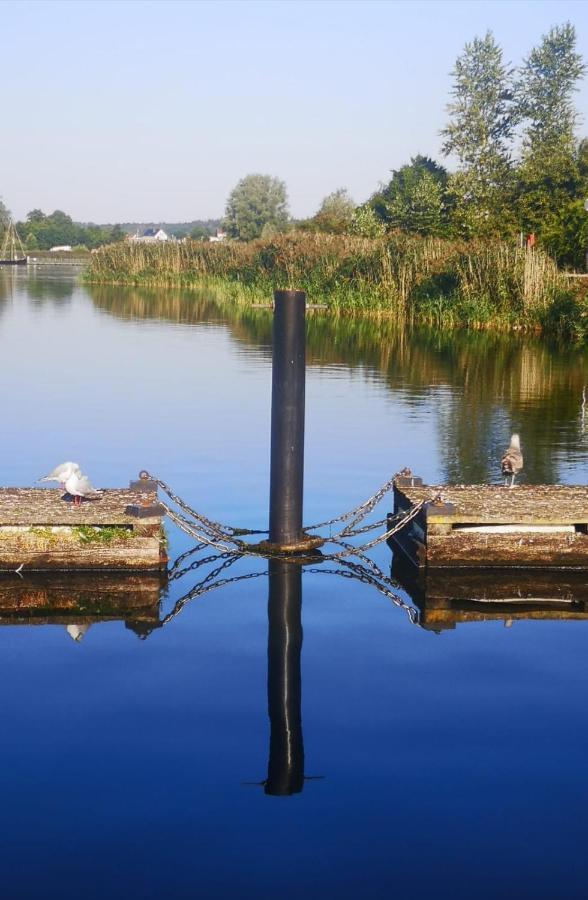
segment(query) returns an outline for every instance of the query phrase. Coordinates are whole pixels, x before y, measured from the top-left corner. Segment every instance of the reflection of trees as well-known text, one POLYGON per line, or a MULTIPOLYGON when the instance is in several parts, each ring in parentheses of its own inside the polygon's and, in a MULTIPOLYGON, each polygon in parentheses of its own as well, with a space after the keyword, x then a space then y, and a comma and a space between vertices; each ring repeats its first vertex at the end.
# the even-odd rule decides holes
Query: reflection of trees
MULTIPOLYGON (((556 443, 562 456, 578 445, 578 413, 583 387, 588 380, 588 368, 583 350, 549 344, 539 338, 483 332, 445 332, 400 330, 387 319, 340 317, 309 313, 307 329, 307 358, 309 366, 333 365, 369 368, 383 377, 394 392, 401 391, 404 403, 416 407, 430 402, 432 390, 438 399, 437 418, 444 479, 451 481, 484 482, 496 476, 498 457, 511 430, 521 431, 527 481, 548 483, 558 479, 557 462, 552 449, 556 443)), ((182 323, 224 322, 236 340, 271 351, 271 312, 233 304, 215 304, 210 291, 191 291, 92 286, 88 289, 96 306, 120 318, 144 318, 182 323)))
POLYGON ((13 268, 4 267, 0 267, 0 317, 9 305, 13 296, 14 291, 16 274, 13 268))
POLYGON ((96 307, 118 318, 138 320, 164 321, 180 324, 195 324, 224 321, 226 309, 222 309, 211 299, 210 292, 194 290, 187 291, 176 289, 130 288, 105 285, 87 285, 86 289, 96 307))
POLYGON ((40 270, 32 269, 29 273, 26 283, 26 288, 28 296, 31 300, 38 302, 45 302, 49 301, 61 304, 71 300, 76 284, 75 280, 70 276, 64 279, 55 276, 54 273, 48 274, 45 268, 40 270))

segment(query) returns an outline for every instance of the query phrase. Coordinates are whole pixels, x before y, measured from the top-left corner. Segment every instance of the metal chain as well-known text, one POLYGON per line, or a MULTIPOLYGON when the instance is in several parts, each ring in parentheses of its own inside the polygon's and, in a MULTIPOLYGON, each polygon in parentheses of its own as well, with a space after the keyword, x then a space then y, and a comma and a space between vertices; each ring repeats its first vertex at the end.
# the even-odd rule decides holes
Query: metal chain
POLYGON ((427 501, 423 500, 414 506, 400 519, 395 521, 395 524, 389 528, 382 534, 370 541, 358 547, 350 545, 338 553, 334 554, 332 558, 340 559, 346 556, 359 553, 363 553, 367 550, 372 548, 385 541, 402 529, 407 524, 418 515, 427 501))
POLYGON ((253 579, 258 577, 267 576, 267 571, 250 573, 221 579, 213 583, 209 583, 209 577, 197 585, 189 592, 177 601, 173 608, 161 621, 161 626, 164 626, 177 616, 188 602, 209 592, 218 588, 242 581, 253 579))
POLYGON ((215 553, 201 559, 198 559, 183 568, 177 569, 175 565, 173 569, 168 576, 168 582, 178 580, 182 578, 190 572, 196 571, 200 568, 212 562, 233 556, 235 559, 239 558, 237 554, 222 553, 215 553))
POLYGON ((217 522, 206 517, 192 508, 181 498, 163 481, 146 472, 146 477, 157 484, 177 506, 193 518, 200 522, 202 526, 214 536, 221 539, 227 539, 233 536, 239 536, 267 534, 267 530, 254 530, 234 527, 217 522))
POLYGON ((350 528, 369 513, 393 486, 394 481, 399 473, 397 473, 379 488, 374 494, 361 504, 345 513, 333 518, 317 524, 305 527, 305 531, 312 531, 335 524, 339 522, 344 522, 350 519, 355 519, 346 528, 350 528))
MULTIPOLYGON (((386 585, 381 583, 375 578, 364 571, 358 566, 355 572, 355 566, 347 561, 347 565, 353 567, 349 570, 337 569, 329 569, 321 567, 304 570, 314 574, 327 574, 334 575, 361 582, 369 585, 375 588, 395 605, 406 613, 411 623, 415 625, 419 624, 419 611, 405 601, 386 585)), ((385 578, 385 582, 389 581, 385 578)))
MULTIPOLYGON (((419 624, 419 611, 403 600, 393 589, 395 585, 373 564, 380 575, 371 574, 363 565, 347 560, 341 563, 345 568, 330 569, 322 566, 307 568, 302 571, 313 574, 330 574, 367 584, 373 587, 396 606, 406 612, 412 624, 419 624)), ((200 582, 176 602, 172 610, 161 621, 162 626, 167 624, 179 614, 188 602, 218 588, 267 575, 267 571, 248 573, 227 578, 217 578, 220 574, 236 562, 240 557, 235 554, 223 560, 222 564, 214 569, 200 582)), ((325 561, 336 560, 336 557, 325 557, 325 561)))

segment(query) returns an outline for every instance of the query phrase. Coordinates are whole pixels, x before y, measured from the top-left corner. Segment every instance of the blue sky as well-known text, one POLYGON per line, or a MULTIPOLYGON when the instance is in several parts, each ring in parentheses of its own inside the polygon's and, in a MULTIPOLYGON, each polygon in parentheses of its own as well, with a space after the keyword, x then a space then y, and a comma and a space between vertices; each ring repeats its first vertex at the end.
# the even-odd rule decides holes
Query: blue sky
MULTIPOLYGON (((0 166, 0 195, 19 218, 33 207, 64 209, 80 221, 180 221, 222 215, 227 195, 239 178, 250 172, 270 173, 286 180, 293 215, 312 215, 324 195, 344 185, 357 202, 363 201, 390 172, 417 152, 440 156, 439 129, 444 125, 452 65, 465 42, 491 27, 508 60, 516 65, 551 25, 570 20, 578 31, 579 48, 588 61, 588 5, 584 2, 353 2, 279 2, 272 0, 229 2, 103 2, 4 1, 1 6, 4 85, 0 166)), ((588 86, 585 81, 576 101, 588 134, 588 86)))

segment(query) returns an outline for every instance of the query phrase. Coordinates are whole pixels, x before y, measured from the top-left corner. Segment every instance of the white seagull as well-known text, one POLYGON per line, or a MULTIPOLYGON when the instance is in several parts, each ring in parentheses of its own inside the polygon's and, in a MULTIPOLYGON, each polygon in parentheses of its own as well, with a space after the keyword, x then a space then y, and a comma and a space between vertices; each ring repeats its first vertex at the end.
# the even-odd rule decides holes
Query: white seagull
POLYGON ((60 486, 65 487, 65 483, 70 476, 75 473, 81 475, 81 469, 77 463, 68 461, 60 464, 53 469, 49 474, 39 479, 38 482, 45 482, 54 481, 58 482, 60 486))
POLYGON ((71 473, 65 483, 65 488, 68 494, 74 497, 74 505, 77 506, 81 505, 83 499, 98 499, 102 496, 102 492, 95 489, 86 475, 83 475, 79 470, 71 473))

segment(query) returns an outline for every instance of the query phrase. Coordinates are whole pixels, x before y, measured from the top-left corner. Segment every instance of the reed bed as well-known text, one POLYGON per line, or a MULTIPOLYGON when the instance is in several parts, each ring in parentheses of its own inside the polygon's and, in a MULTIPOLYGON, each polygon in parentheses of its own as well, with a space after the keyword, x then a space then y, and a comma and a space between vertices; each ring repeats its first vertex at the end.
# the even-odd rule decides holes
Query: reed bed
POLYGON ((504 243, 460 242, 420 238, 400 233, 373 240, 347 236, 291 232, 271 239, 248 242, 143 244, 131 242, 106 246, 95 253, 85 278, 90 282, 161 286, 208 287, 229 301, 246 304, 268 300, 275 288, 305 289, 313 302, 324 302, 334 312, 361 312, 392 317, 403 322, 423 323, 439 327, 467 326, 569 331, 569 321, 564 328, 557 310, 563 307, 569 319, 569 296, 554 262, 539 249, 519 249, 504 243))

